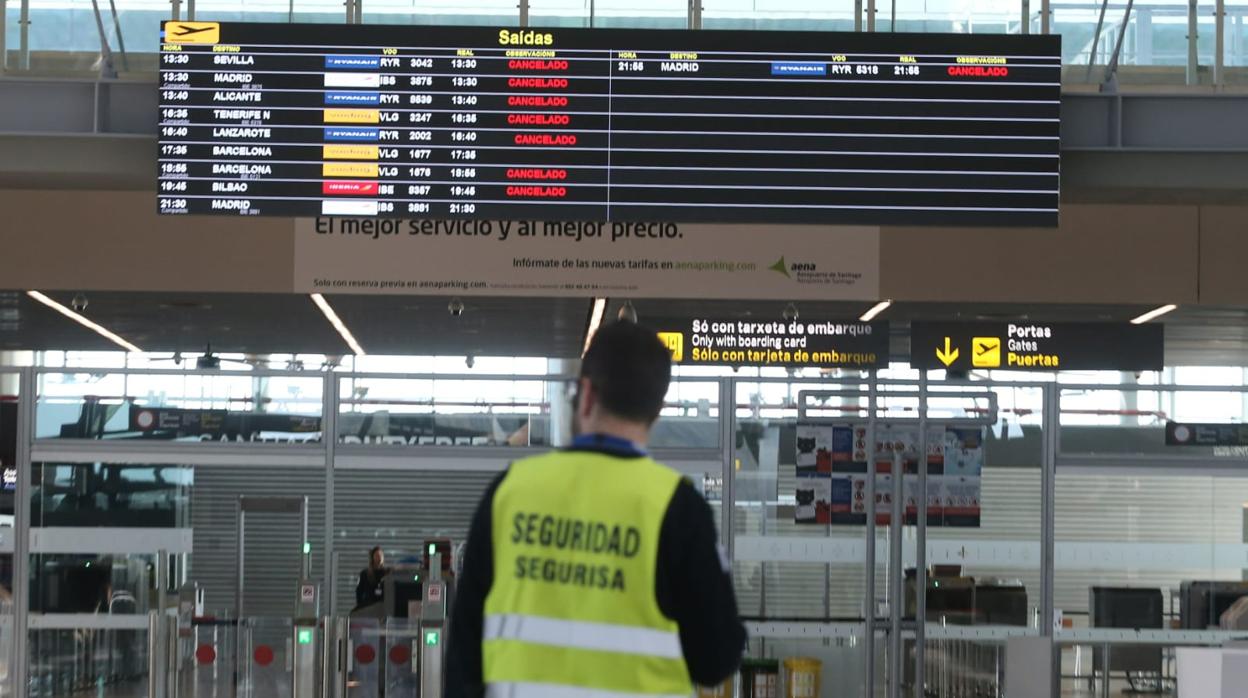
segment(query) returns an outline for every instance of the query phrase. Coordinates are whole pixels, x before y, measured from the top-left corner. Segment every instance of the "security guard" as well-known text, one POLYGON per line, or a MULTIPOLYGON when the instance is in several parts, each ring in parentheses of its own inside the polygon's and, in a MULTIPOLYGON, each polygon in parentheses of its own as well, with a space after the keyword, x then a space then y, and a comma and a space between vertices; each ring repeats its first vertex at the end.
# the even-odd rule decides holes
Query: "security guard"
POLYGON ((599 329, 583 359, 576 403, 578 436, 570 448, 516 462, 491 484, 475 514, 466 547, 449 636, 447 698, 688 698, 695 683, 714 686, 733 674, 739 663, 746 641, 724 556, 718 550, 711 508, 688 480, 648 457, 643 449, 663 405, 670 381, 671 356, 653 331, 622 321, 599 329))

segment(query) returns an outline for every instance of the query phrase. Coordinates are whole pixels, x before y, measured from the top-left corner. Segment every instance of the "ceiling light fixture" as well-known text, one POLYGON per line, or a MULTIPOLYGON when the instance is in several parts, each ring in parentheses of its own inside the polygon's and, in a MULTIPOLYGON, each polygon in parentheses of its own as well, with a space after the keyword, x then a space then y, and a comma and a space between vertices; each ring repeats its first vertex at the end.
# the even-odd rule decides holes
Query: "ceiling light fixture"
POLYGON ((595 298, 593 303, 584 341, 582 355, 587 351, 594 336, 601 325, 607 306, 607 298, 595 298))
POLYGON ((322 294, 315 293, 310 295, 312 300, 356 356, 363 356, 367 354, 322 294))
POLYGON ((882 300, 864 313, 860 318, 860 322, 870 322, 890 307, 892 304, 892 300, 882 300))
POLYGON ((1176 310, 1178 306, 1174 304, 1167 304, 1145 313, 1130 321, 1133 325, 1142 325, 1176 310))
POLYGON ((31 298, 54 310, 68 318, 106 338, 130 352, 137 353, 143 353, 141 349, 79 313, 36 290, 30 290, 26 294, 31 298))

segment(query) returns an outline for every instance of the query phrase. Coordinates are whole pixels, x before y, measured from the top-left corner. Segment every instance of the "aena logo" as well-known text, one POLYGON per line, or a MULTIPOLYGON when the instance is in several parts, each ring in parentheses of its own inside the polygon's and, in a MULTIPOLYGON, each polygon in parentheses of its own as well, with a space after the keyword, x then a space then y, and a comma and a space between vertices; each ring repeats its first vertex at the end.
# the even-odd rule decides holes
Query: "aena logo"
POLYGON ((768 268, 789 278, 793 278, 790 272, 797 273, 811 273, 817 271, 817 264, 813 263, 794 263, 790 264, 782 257, 768 268))

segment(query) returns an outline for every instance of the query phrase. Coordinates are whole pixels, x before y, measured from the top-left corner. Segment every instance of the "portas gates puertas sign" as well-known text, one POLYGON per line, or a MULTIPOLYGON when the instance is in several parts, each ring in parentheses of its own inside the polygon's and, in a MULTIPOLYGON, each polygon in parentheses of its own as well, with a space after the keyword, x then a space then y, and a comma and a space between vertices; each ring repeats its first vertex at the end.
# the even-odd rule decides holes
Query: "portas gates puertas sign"
POLYGON ((821 368, 870 369, 887 367, 889 358, 889 327, 887 323, 870 323, 837 321, 718 319, 688 319, 651 321, 672 353, 674 363, 688 365, 811 367, 821 368))
POLYGON ((978 369, 1051 372, 1073 370, 1156 371, 1164 368, 1164 327, 1159 325, 1100 324, 1094 323, 913 323, 911 331, 911 367, 918 369, 947 369, 953 371, 968 371, 978 369))

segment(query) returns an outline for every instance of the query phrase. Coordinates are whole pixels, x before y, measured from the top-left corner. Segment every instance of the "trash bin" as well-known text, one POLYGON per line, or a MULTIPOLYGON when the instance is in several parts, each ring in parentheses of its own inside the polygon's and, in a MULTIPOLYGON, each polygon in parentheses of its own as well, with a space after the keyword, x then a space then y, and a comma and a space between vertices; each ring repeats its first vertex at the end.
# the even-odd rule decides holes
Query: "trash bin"
POLYGON ((747 659, 743 661, 741 669, 741 685, 743 698, 779 698, 779 664, 777 660, 771 659, 747 659))
POLYGON ((818 659, 803 657, 786 658, 783 662, 785 674, 784 682, 785 688, 785 698, 818 698, 820 694, 821 663, 818 659))

